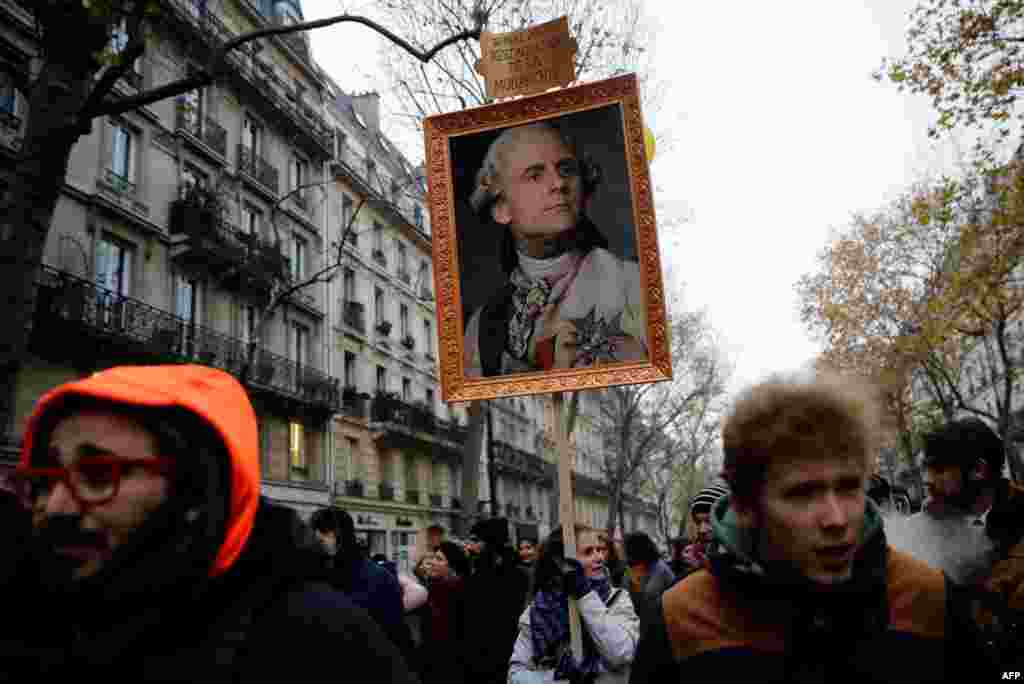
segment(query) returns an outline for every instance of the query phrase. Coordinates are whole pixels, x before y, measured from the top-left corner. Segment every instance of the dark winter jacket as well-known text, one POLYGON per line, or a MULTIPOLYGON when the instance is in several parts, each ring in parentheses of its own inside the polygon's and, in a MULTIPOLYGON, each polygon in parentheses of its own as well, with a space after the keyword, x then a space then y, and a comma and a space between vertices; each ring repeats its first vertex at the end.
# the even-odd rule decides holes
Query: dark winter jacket
POLYGON ((529 581, 527 574, 518 564, 514 552, 506 547, 495 553, 488 550, 481 555, 475 573, 466 581, 465 608, 464 616, 467 682, 486 682, 501 681, 507 676, 509 661, 518 632, 518 621, 525 607, 529 581))
POLYGON ((428 611, 418 663, 424 684, 462 684, 465 680, 465 663, 466 647, 463 642, 465 631, 463 622, 465 594, 464 581, 455 575, 448 578, 431 580, 428 589, 428 611))
POLYGON ((714 537, 710 570, 697 571, 663 595, 642 634, 630 681, 635 683, 681 681, 831 682, 836 681, 917 683, 922 682, 963 681, 969 671, 975 681, 988 674, 967 620, 960 609, 963 604, 956 589, 938 571, 887 547, 878 510, 868 501, 863 545, 855 561, 853 580, 824 593, 791 571, 766 567, 752 559, 752 534, 738 527, 725 499, 714 506, 714 537))
POLYGON ((193 419, 195 452, 166 454, 175 460, 175 486, 169 499, 154 511, 93 577, 72 581, 48 552, 36 548, 32 560, 38 572, 5 587, 6 616, 0 627, 0 681, 66 682, 84 677, 111 682, 255 682, 293 675, 297 663, 324 656, 327 663, 357 662, 378 681, 415 682, 397 650, 365 612, 317 578, 320 559, 300 542, 296 513, 261 499, 256 419, 244 389, 231 375, 204 366, 114 368, 56 388, 40 399, 26 432, 22 463, 29 466, 37 456, 33 449, 46 413, 72 395, 118 403, 180 411, 173 416, 193 419))
POLYGON ((392 574, 383 566, 369 560, 358 545, 353 520, 347 512, 339 512, 337 519, 339 523, 337 553, 332 557, 326 556, 327 578, 332 587, 343 592, 358 606, 366 610, 407 658, 411 658, 413 646, 411 633, 405 621, 401 587, 396 576, 392 574))

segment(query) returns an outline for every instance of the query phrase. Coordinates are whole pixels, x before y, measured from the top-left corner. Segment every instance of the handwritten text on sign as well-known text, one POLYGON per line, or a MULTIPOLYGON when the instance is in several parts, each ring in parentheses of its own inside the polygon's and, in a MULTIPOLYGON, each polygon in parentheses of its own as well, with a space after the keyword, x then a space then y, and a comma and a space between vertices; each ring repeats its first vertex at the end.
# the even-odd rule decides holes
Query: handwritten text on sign
POLYGON ((575 80, 575 54, 577 50, 576 42, 569 34, 567 16, 521 31, 499 34, 484 32, 480 36, 482 59, 476 63, 476 70, 485 77, 487 96, 495 99, 538 92, 557 86, 566 86, 575 80))

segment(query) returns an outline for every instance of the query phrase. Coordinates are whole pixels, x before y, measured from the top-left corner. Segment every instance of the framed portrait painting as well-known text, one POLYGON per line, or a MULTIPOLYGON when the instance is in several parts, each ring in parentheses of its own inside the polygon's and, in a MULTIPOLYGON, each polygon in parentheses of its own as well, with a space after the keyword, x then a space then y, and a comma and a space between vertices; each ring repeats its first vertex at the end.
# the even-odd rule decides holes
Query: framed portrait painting
POLYGON ((635 76, 629 75, 426 119, 425 135, 439 334, 442 395, 449 402, 663 381, 672 377, 660 261, 639 94, 635 76))

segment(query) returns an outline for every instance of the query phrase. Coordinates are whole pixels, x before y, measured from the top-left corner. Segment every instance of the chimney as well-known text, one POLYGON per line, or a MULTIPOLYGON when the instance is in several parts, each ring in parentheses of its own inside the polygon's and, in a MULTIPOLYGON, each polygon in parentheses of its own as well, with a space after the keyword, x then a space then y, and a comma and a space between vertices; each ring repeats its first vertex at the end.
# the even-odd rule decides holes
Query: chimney
POLYGON ((364 120, 371 131, 375 133, 380 133, 380 97, 378 93, 374 91, 368 91, 368 92, 352 96, 352 102, 355 109, 364 120))

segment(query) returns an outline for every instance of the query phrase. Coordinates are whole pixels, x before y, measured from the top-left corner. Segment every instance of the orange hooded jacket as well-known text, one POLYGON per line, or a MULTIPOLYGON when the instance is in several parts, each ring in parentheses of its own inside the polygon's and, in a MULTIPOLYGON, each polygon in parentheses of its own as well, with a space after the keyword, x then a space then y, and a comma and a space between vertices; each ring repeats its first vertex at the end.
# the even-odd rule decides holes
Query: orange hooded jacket
POLYGON ((107 369, 83 379, 62 384, 44 394, 38 401, 28 421, 21 458, 21 465, 29 466, 34 441, 43 415, 69 396, 74 395, 136 406, 157 408, 180 407, 196 414, 215 429, 225 444, 231 460, 231 500, 226 532, 210 571, 212 577, 227 571, 241 554, 252 531, 259 499, 260 477, 257 419, 245 390, 233 376, 221 370, 199 365, 170 365, 166 366, 126 366, 107 369))

